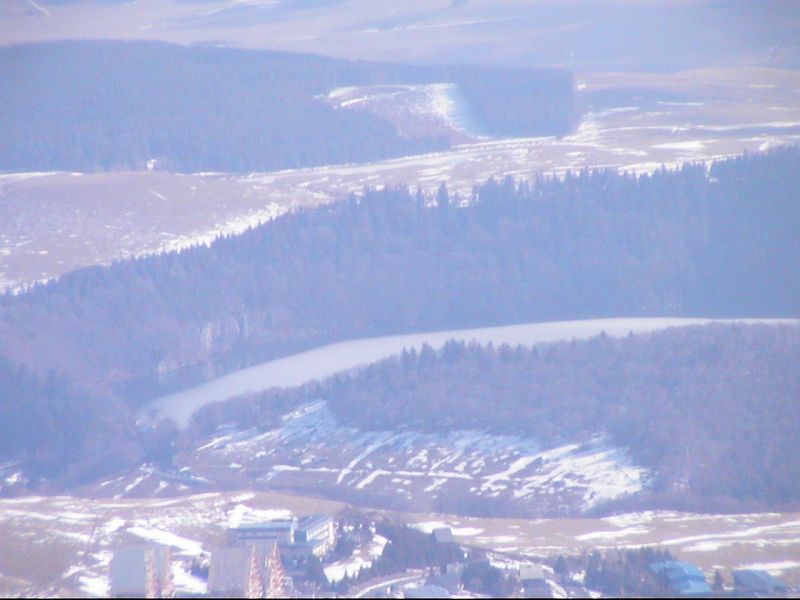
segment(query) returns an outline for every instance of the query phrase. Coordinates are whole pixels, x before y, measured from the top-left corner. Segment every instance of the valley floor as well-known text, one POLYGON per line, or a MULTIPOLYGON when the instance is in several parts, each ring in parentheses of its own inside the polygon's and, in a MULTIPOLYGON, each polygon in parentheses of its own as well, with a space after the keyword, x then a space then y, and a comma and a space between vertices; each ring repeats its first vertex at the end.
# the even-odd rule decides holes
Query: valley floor
MULTIPOLYGON (((127 544, 148 541, 171 547, 179 562, 174 575, 180 592, 202 592, 204 583, 188 573, 190 561, 223 541, 226 528, 247 520, 266 519, 315 512, 335 515, 347 506, 343 503, 276 492, 226 492, 165 499, 89 499, 66 496, 0 499, 0 531, 5 542, 0 547, 0 591, 3 595, 76 593, 82 595, 105 595, 108 590, 108 567, 114 548, 127 544)), ((800 513, 705 515, 674 512, 638 512, 603 518, 563 519, 535 519, 469 518, 456 515, 370 511, 375 518, 384 515, 429 532, 433 527, 450 526, 458 542, 490 550, 493 563, 509 567, 526 560, 597 548, 660 545, 684 560, 697 564, 709 575, 716 567, 724 572, 740 567, 763 568, 780 575, 792 586, 800 582, 800 513)), ((351 562, 362 564, 369 560, 370 548, 355 553, 351 562)), ((348 561, 338 563, 337 570, 348 570, 348 561)))

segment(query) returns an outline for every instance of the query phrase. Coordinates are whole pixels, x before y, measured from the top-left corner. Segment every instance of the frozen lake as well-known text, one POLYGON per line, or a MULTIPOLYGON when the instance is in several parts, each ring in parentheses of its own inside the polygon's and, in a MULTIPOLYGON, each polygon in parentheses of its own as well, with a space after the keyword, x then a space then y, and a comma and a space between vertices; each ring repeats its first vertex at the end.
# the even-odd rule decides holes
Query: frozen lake
POLYGON ((508 326, 432 332, 350 340, 324 346, 236 371, 192 388, 155 399, 144 410, 158 409, 164 417, 171 417, 182 427, 187 425, 192 414, 205 404, 226 399, 249 392, 258 392, 274 387, 291 387, 322 379, 333 374, 369 364, 412 348, 419 350, 425 342, 435 348, 441 347, 449 340, 475 341, 482 344, 534 345, 540 343, 589 338, 603 332, 611 336, 624 336, 630 333, 644 333, 669 327, 718 322, 788 322, 784 320, 768 319, 649 318, 617 318, 533 323, 508 326))

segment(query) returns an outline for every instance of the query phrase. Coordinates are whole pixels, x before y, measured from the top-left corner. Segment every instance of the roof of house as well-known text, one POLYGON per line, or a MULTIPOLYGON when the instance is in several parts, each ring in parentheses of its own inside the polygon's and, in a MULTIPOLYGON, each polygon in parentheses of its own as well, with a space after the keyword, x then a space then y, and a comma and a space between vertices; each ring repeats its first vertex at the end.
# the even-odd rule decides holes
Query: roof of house
POLYGON ((454 543, 455 541, 452 531, 449 527, 444 527, 442 528, 437 528, 432 531, 433 539, 438 543, 454 543))
POLYGON ((237 527, 230 529, 234 531, 241 530, 277 530, 277 531, 289 529, 296 527, 296 521, 292 519, 280 519, 282 520, 277 520, 262 522, 249 523, 241 524, 237 527))
POLYGON ((298 526, 299 529, 309 529, 317 526, 326 525, 333 520, 331 517, 323 514, 306 515, 299 519, 298 526))
POLYGON ((778 590, 786 590, 787 586, 783 581, 771 575, 767 570, 744 569, 742 570, 734 570, 732 573, 737 587, 741 587, 753 590, 771 592, 778 590))
POLYGON ((678 581, 684 579, 696 579, 700 581, 705 581, 705 575, 699 568, 691 564, 679 561, 666 561, 651 564, 650 569, 658 574, 665 574, 670 581, 678 581))
POLYGON ((147 588, 147 553, 152 550, 154 564, 158 577, 162 578, 170 567, 168 558, 169 554, 169 549, 157 545, 141 544, 122 547, 114 551, 113 558, 110 565, 110 582, 112 595, 131 595, 144 594, 147 588))
POLYGON ((691 564, 678 561, 665 561, 654 563, 649 566, 651 570, 660 576, 666 577, 668 586, 673 592, 683 596, 695 596, 710 595, 712 590, 706 581, 705 576, 701 570, 695 566, 691 564))
POLYGON ((520 567, 519 572, 520 580, 524 582, 527 581, 536 581, 544 579, 544 571, 540 565, 527 565, 520 567))

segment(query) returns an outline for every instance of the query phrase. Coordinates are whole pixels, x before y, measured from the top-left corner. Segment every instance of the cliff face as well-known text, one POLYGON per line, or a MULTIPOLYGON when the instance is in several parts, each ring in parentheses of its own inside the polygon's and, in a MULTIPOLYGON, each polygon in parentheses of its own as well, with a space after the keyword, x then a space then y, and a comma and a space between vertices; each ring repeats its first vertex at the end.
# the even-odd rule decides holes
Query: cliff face
POLYGON ((173 348, 160 357, 156 364, 140 373, 134 373, 129 381, 117 384, 125 397, 137 404, 150 396, 169 392, 200 383, 229 372, 316 346, 333 340, 334 329, 300 328, 292 325, 285 315, 281 318, 272 311, 267 310, 247 312, 237 317, 228 317, 206 322, 199 326, 188 327, 173 348))

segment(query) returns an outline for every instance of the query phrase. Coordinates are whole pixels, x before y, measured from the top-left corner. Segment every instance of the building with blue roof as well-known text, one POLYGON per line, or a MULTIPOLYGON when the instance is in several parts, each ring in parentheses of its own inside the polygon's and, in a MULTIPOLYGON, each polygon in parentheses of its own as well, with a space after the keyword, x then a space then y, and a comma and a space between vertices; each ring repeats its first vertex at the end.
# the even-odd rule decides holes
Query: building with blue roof
POLYGON ((684 597, 700 597, 711 596, 712 592, 711 588, 707 582, 704 573, 694 565, 679 561, 664 561, 649 565, 650 570, 663 580, 666 586, 675 594, 684 597))
POLYGON ((784 582, 770 574, 767 570, 744 569, 742 570, 734 570, 732 573, 734 580, 737 595, 741 596, 758 597, 779 597, 786 596, 788 591, 788 587, 784 582))

